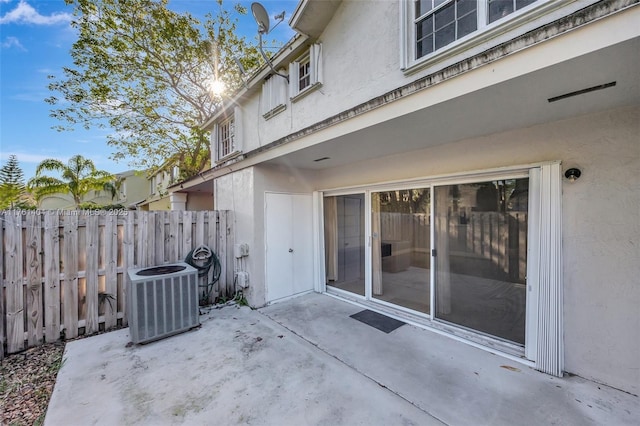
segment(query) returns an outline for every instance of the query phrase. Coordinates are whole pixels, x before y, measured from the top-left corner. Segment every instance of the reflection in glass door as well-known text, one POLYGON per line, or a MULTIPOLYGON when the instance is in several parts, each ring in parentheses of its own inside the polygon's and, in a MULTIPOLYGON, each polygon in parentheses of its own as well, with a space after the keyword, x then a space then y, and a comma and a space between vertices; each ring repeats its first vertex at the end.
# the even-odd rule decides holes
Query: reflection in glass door
POLYGON ((373 298, 430 315, 430 188, 422 188, 375 192, 371 194, 372 221, 371 225, 372 237, 372 294, 373 298))
POLYGON ((351 195, 331 196, 324 198, 325 259, 326 280, 327 285, 363 296, 365 295, 365 276, 364 272, 365 256, 364 209, 364 194, 349 194, 351 195))
POLYGON ((435 290, 436 318, 523 345, 525 340, 525 279, 527 255, 528 199, 528 178, 439 186, 434 188, 435 276, 435 290))

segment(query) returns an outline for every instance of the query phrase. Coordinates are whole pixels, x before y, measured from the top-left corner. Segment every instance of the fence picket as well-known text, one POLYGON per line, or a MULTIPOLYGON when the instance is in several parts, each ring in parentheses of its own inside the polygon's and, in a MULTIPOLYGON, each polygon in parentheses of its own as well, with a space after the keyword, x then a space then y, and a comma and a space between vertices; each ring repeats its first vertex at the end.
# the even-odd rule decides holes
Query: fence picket
POLYGON ((128 282, 127 274, 127 270, 134 267, 135 233, 135 223, 137 212, 130 211, 126 216, 123 234, 123 271, 122 286, 119 290, 118 297, 119 304, 122 308, 123 312, 122 325, 125 326, 128 324, 128 319, 126 306, 126 287, 128 282))
POLYGON ((194 247, 198 247, 204 245, 205 243, 204 217, 205 211, 197 211, 196 214, 196 218, 195 235, 194 240, 195 238, 195 243, 194 247))
POLYGON ((167 263, 167 259, 165 257, 165 247, 166 243, 165 238, 165 212, 163 211, 156 212, 155 240, 154 249, 155 249, 154 262, 155 265, 158 265, 167 263))
POLYGON ((141 214, 138 221, 137 232, 138 240, 136 243, 136 266, 141 267, 150 266, 146 263, 147 261, 147 240, 148 236, 147 233, 148 229, 147 225, 149 216, 148 214, 141 214))
POLYGON ((182 231, 183 229, 182 250, 182 255, 181 257, 183 260, 192 249, 193 222, 192 217, 192 211, 183 211, 183 224, 182 231))
POLYGON ((98 331, 99 327, 98 291, 99 285, 98 277, 99 247, 99 216, 89 216, 86 220, 86 259, 85 282, 85 304, 86 308, 85 325, 85 333, 90 334, 98 331))
POLYGON ((43 314, 42 309, 43 303, 42 299, 41 244, 41 219, 40 215, 28 215, 26 218, 26 262, 27 284, 27 304, 26 309, 28 345, 31 346, 41 344, 43 340, 43 330, 42 326, 43 314))
POLYGON ((153 211, 148 215, 148 219, 146 224, 147 228, 145 232, 146 236, 146 255, 145 266, 152 266, 156 264, 155 258, 156 254, 155 247, 155 240, 156 224, 157 212, 153 211))
POLYGON ((22 217, 12 212, 5 214, 5 251, 6 285, 6 321, 7 349, 10 354, 24 349, 24 327, 23 314, 24 310, 23 287, 23 267, 22 244, 22 217))
POLYGON ((168 247, 168 255, 172 262, 179 259, 179 255, 180 251, 179 248, 180 243, 179 234, 179 216, 175 214, 169 214, 169 224, 168 247))
POLYGON ((77 330, 78 319, 78 218, 75 214, 68 216, 64 216, 64 248, 63 269, 65 277, 63 287, 63 322, 65 333, 66 338, 73 338, 78 336, 78 328, 77 330))
POLYGON ((117 323, 117 314, 115 310, 111 308, 117 295, 117 216, 111 215, 105 216, 105 290, 103 294, 104 305, 103 308, 105 319, 105 329, 115 327, 117 323))
POLYGON ((44 215, 44 222, 45 227, 44 240, 45 264, 44 274, 45 326, 45 337, 48 342, 56 341, 60 336, 60 272, 59 219, 57 215, 44 215))

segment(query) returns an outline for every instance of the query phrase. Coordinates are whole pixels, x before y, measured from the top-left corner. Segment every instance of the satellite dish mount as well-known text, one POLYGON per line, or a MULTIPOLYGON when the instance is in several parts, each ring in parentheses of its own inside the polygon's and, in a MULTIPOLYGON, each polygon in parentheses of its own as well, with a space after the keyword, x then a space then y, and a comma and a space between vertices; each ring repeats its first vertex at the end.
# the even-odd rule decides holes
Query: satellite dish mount
POLYGON ((275 17, 278 21, 272 29, 270 26, 270 19, 268 14, 264 7, 258 2, 251 3, 252 14, 258 26, 259 45, 258 46, 260 53, 273 72, 275 74, 284 78, 289 82, 289 77, 276 71, 271 61, 264 52, 263 47, 263 41, 262 36, 267 34, 285 19, 285 11, 275 17))

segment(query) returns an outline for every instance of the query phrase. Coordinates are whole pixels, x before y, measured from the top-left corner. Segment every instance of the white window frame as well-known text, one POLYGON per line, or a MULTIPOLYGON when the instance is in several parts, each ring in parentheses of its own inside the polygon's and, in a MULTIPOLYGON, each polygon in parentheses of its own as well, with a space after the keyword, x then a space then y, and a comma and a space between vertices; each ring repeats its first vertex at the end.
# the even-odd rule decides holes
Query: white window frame
POLYGON ((216 130, 216 136, 219 158, 223 158, 231 154, 234 150, 235 124, 234 115, 228 117, 219 123, 218 124, 216 130))
POLYGON ((292 102, 296 101, 322 86, 323 77, 322 66, 322 44, 313 44, 306 52, 297 59, 289 64, 289 95, 292 102), (309 68, 309 73, 305 75, 300 74, 301 66, 305 65, 308 61, 309 68), (303 78, 308 78, 308 83, 301 88, 300 83, 303 78))
MULTIPOLYGON (((526 6, 490 23, 488 21, 488 0, 478 0, 477 7, 477 29, 470 33, 424 56, 417 58, 417 40, 416 23, 422 20, 426 16, 446 7, 457 0, 447 0, 420 17, 415 16, 417 0, 400 0, 400 37, 401 41, 400 52, 401 69, 407 74, 419 71, 429 66, 477 46, 487 47, 490 40, 498 38, 515 29, 526 25, 546 14, 569 5, 572 11, 575 7, 571 3, 585 3, 580 0, 557 1, 553 0, 538 0, 526 6)), ((507 39, 500 38, 500 42, 507 39)))
POLYGON ((240 107, 236 106, 229 112, 223 115, 215 125, 211 134, 211 138, 212 152, 214 152, 215 163, 220 163, 231 159, 241 154, 242 146, 242 111, 240 107), (221 144, 223 142, 220 138, 221 127, 228 124, 233 124, 233 132, 230 136, 231 140, 230 145, 227 152, 223 152, 221 144))

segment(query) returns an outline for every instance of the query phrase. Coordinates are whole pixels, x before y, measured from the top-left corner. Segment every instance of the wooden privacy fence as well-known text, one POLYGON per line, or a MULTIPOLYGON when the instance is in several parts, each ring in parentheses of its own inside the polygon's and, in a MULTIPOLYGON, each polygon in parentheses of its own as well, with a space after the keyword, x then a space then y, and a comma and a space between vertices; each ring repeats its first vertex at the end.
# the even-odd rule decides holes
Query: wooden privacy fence
POLYGON ((0 360, 6 353, 15 353, 30 347, 60 339, 62 333, 67 339, 127 324, 125 290, 128 269, 183 261, 191 250, 205 244, 218 256, 221 268, 220 278, 213 291, 213 295, 233 296, 233 239, 231 211, 164 211, 140 212, 123 210, 103 211, 70 211, 62 210, 10 211, 0 212, 0 344, 0 360))

